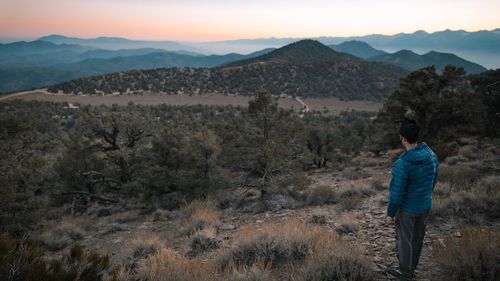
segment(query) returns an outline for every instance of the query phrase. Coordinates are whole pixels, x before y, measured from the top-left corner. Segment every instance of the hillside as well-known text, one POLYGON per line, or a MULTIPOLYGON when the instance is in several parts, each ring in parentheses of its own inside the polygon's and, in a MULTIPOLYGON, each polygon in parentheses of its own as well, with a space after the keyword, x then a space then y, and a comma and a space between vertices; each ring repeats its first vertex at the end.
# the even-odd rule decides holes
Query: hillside
POLYGON ((283 94, 307 97, 336 97, 344 99, 363 100, 379 100, 388 96, 397 85, 399 80, 406 72, 400 68, 376 62, 367 62, 349 55, 338 53, 316 41, 304 40, 289 45, 257 57, 236 62, 212 69, 202 68, 165 68, 150 70, 138 70, 75 80, 50 87, 48 91, 55 92, 94 94, 119 92, 126 93, 158 92, 169 94, 183 93, 194 94, 216 93, 250 95, 254 95, 259 89, 263 88, 276 95, 283 94))
POLYGON ((333 49, 338 52, 346 53, 361 58, 366 59, 375 56, 379 55, 386 54, 385 52, 374 48, 368 44, 364 42, 353 40, 347 41, 337 45, 330 45, 329 47, 333 49))
POLYGON ((480 73, 486 71, 486 68, 480 65, 461 58, 453 54, 436 52, 434 50, 423 55, 419 55, 409 50, 402 50, 392 54, 381 54, 367 59, 371 61, 376 61, 389 63, 411 71, 417 70, 432 65, 434 65, 438 71, 441 71, 446 65, 451 64, 455 66, 462 67, 466 70, 467 73, 472 74, 480 73))
POLYGON ((212 55, 206 56, 195 54, 186 54, 189 52, 174 52, 151 48, 114 50, 96 49, 76 45, 58 44, 42 41, 35 41, 31 42, 22 42, 0 45, 0 92, 9 92, 18 91, 45 86, 78 78, 136 69, 149 69, 165 67, 213 67, 230 62, 262 55, 274 49, 266 49, 245 55, 233 53, 225 55, 212 55))

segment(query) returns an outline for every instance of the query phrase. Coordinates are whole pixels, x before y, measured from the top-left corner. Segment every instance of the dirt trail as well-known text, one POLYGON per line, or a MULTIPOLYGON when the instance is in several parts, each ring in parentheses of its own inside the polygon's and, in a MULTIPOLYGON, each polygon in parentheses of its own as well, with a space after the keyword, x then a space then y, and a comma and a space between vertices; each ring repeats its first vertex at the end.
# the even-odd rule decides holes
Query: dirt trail
MULTIPOLYGON (((393 225, 388 225, 385 223, 386 213, 387 196, 386 192, 378 192, 377 194, 365 200, 359 209, 364 213, 364 218, 360 220, 360 230, 358 239, 367 250, 374 263, 374 268, 379 274, 378 280, 391 280, 386 276, 385 271, 389 266, 398 264, 395 249, 395 230, 393 225)), ((426 236, 424 240, 424 245, 419 264, 419 270, 417 268, 415 281, 427 281, 436 280, 436 274, 435 270, 436 266, 430 260, 431 250, 431 244, 436 235, 434 226, 428 224, 426 236)))
POLYGON ((43 89, 39 89, 41 90, 29 91, 19 92, 17 93, 0 96, 0 101, 5 100, 9 98, 22 96, 24 95, 31 94, 35 92, 45 92, 45 90, 43 89))

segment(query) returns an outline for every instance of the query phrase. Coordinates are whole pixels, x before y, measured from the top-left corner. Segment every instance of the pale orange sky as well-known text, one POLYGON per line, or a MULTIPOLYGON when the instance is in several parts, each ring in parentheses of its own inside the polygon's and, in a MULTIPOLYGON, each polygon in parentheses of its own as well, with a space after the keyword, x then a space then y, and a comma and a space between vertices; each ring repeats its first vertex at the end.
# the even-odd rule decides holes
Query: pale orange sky
POLYGON ((457 0, 423 0, 419 1, 391 0, 370 1, 366 0, 337 1, 333 0, 232 0, 228 1, 192 0, 175 1, 171 0, 0 0, 0 38, 34 38, 51 34, 81 37, 115 36, 136 39, 173 40, 205 41, 247 38, 282 37, 352 36, 377 33, 382 34, 393 34, 401 32, 413 32, 421 29, 431 32, 445 29, 475 31, 483 29, 490 30, 500 27, 500 1, 484 0, 471 1, 457 0))

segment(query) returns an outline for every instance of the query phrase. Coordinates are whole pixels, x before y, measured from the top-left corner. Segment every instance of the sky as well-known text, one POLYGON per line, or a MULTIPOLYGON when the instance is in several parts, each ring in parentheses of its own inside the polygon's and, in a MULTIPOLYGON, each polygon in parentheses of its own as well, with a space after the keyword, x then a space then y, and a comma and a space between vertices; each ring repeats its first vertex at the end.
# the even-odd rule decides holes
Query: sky
POLYGON ((51 34, 90 38, 102 36, 124 37, 134 39, 196 41, 213 41, 245 38, 343 36, 358 36, 370 34, 384 34, 388 35, 404 32, 409 33, 419 30, 431 32, 447 29, 456 30, 462 29, 467 31, 490 30, 500 27, 500 0, 421 0, 417 1, 397 0, 352 0, 346 1, 326 0, 140 0, 0 0, 0 38, 21 39, 32 39, 51 34))

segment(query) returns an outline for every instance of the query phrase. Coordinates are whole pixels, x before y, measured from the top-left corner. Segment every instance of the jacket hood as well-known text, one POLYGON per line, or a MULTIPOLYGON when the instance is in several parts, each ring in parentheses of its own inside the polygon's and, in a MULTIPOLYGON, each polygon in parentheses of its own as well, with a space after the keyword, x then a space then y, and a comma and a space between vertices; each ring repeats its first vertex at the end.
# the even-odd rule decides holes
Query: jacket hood
POLYGON ((401 157, 403 160, 416 164, 421 164, 426 162, 429 158, 433 157, 434 153, 428 146, 426 143, 421 143, 415 147, 405 152, 401 157))

